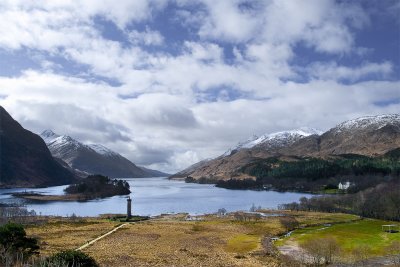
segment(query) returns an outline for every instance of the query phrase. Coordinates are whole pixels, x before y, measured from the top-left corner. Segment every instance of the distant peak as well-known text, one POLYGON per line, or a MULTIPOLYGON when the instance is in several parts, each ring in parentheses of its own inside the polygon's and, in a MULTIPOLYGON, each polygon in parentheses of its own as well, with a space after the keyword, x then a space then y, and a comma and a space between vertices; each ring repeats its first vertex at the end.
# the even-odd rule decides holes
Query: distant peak
POLYGON ((40 135, 41 138, 47 143, 48 143, 57 138, 61 136, 57 134, 52 131, 53 130, 48 129, 46 130, 44 130, 40 135))
POLYGON ((384 126, 390 123, 400 123, 400 115, 398 114, 383 114, 385 115, 365 116, 361 117, 343 122, 344 123, 341 123, 334 128, 336 128, 340 130, 346 130, 358 128, 364 128, 370 126, 375 126, 379 128, 384 126))
POLYGON ((222 155, 224 156, 228 156, 235 152, 245 148, 250 148, 261 145, 261 144, 270 143, 269 145, 276 146, 281 146, 288 143, 293 142, 294 140, 313 135, 321 135, 323 132, 314 128, 306 127, 302 127, 297 129, 277 132, 262 135, 262 136, 258 137, 255 135, 245 141, 239 142, 236 146, 231 148, 222 155))
POLYGON ((47 129, 45 130, 39 135, 48 137, 58 135, 52 131, 53 130, 47 129))

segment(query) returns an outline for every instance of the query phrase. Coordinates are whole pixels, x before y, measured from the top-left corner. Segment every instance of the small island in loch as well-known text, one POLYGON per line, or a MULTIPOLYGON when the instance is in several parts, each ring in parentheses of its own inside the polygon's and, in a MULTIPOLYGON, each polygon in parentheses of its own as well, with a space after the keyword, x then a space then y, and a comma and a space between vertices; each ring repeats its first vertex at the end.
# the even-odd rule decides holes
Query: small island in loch
POLYGON ((62 195, 46 195, 37 193, 29 192, 15 193, 14 196, 19 197, 30 200, 49 201, 83 201, 95 199, 102 198, 110 197, 118 195, 127 195, 131 193, 129 184, 125 180, 111 179, 107 176, 97 175, 90 175, 80 182, 75 184, 70 185, 64 190, 66 194, 62 195))

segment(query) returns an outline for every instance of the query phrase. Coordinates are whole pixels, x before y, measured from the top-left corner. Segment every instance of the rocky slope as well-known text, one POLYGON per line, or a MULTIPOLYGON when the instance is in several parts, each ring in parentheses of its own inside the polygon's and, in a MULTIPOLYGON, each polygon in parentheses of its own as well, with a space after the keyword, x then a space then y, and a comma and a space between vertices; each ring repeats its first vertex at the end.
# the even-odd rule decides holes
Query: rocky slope
POLYGON ((53 156, 62 160, 71 168, 79 172, 87 174, 102 174, 113 178, 144 177, 167 176, 167 175, 161 172, 140 167, 136 165, 124 157, 100 144, 84 144, 76 140, 69 136, 63 135, 59 135, 50 130, 45 130, 40 135, 45 141, 53 156))
POLYGON ((67 184, 75 181, 75 176, 69 171, 61 166, 52 156, 44 141, 37 135, 25 129, 16 121, 10 116, 4 108, 0 106, 0 187, 36 187, 67 184))
POLYGON ((292 161, 299 157, 308 157, 327 158, 344 154, 356 154, 368 156, 379 156, 393 149, 400 147, 400 114, 391 115, 369 116, 347 121, 338 125, 324 133, 314 129, 307 128, 303 128, 296 130, 263 135, 262 137, 253 137, 246 141, 240 143, 236 146, 230 149, 221 156, 206 162, 199 163, 188 168, 170 177, 173 178, 184 178, 189 176, 195 179, 222 180, 232 179, 253 178, 242 173, 241 168, 246 165, 256 160, 277 157, 283 160, 292 161))

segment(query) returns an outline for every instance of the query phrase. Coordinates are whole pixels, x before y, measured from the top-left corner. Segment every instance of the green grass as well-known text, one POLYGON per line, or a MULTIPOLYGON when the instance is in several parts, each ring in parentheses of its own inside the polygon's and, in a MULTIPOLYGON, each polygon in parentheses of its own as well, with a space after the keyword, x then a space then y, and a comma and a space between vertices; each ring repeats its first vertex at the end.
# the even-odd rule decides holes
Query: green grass
POLYGON ((251 251, 257 248, 260 241, 260 237, 256 235, 242 234, 240 234, 230 239, 227 244, 227 251, 237 253, 246 253, 251 251))
POLYGON ((310 239, 320 237, 335 237, 341 247, 344 254, 349 256, 354 249, 361 246, 368 246, 370 256, 378 256, 386 254, 385 248, 387 248, 394 241, 400 241, 400 233, 386 233, 381 230, 381 226, 384 224, 393 224, 393 222, 371 219, 366 219, 358 221, 334 225, 328 227, 322 226, 318 226, 295 230, 291 237, 279 242, 275 242, 277 246, 282 245, 288 240, 292 240, 297 242, 300 244, 310 239))
POLYGON ((335 189, 326 189, 322 190, 322 193, 325 194, 343 194, 344 192, 343 190, 335 189))

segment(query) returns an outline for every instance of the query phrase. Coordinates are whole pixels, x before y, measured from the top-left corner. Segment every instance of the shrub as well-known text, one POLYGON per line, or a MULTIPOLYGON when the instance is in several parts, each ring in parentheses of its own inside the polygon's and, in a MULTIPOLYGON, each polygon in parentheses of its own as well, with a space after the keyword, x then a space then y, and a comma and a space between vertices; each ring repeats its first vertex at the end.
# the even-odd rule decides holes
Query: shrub
POLYGON ((94 259, 88 255, 80 251, 71 250, 67 250, 55 254, 51 256, 48 260, 48 265, 46 266, 54 266, 51 264, 61 264, 70 267, 98 267, 98 265, 94 259))
POLYGON ((34 238, 30 238, 26 237, 26 233, 22 225, 13 223, 8 223, 0 227, 0 263, 6 264, 11 264, 19 258, 27 259, 34 254, 38 254, 39 246, 37 245, 38 241, 34 238))

